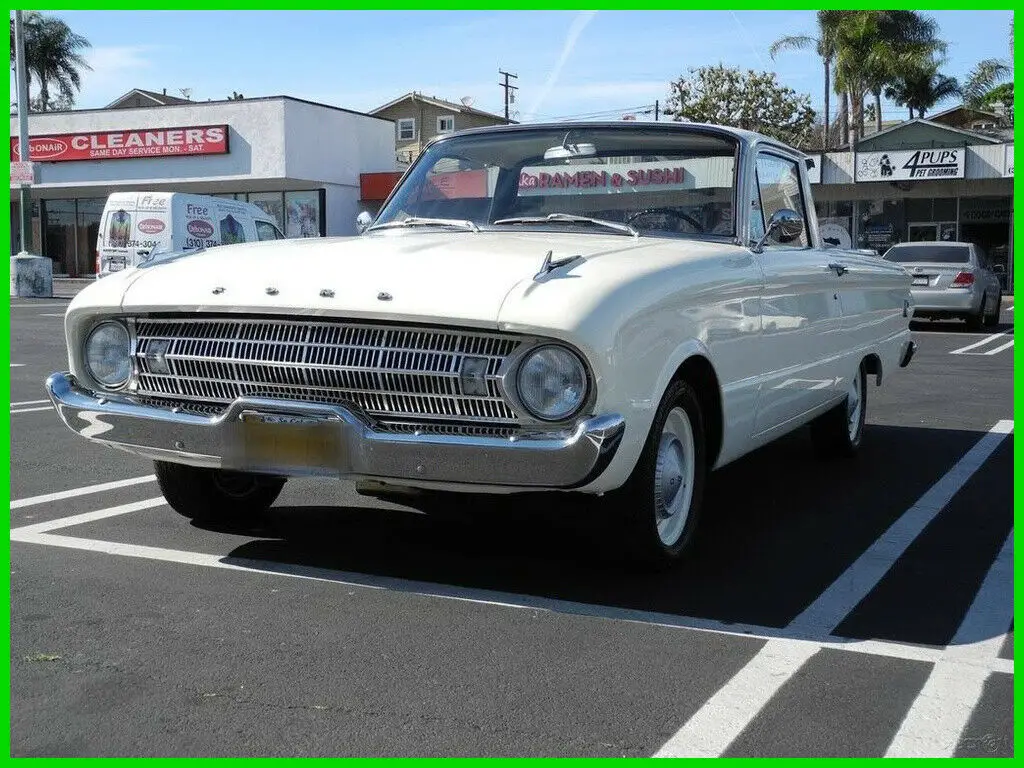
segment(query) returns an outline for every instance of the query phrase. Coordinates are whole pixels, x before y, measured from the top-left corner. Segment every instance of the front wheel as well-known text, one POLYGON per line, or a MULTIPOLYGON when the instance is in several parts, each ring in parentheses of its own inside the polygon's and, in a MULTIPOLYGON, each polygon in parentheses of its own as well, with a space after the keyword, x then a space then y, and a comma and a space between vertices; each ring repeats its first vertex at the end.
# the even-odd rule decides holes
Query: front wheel
POLYGON ((198 521, 236 521, 256 517, 269 509, 283 488, 286 479, 250 473, 197 467, 160 461, 155 461, 155 472, 159 488, 170 506, 182 516, 198 521))
POLYGON ((631 558, 644 565, 661 568, 680 560, 693 541, 702 500, 706 471, 706 440, 703 414, 696 392, 686 381, 678 380, 670 385, 658 409, 642 453, 629 479, 621 488, 604 496, 610 512, 615 518, 615 530, 619 532, 631 558))
POLYGON ((860 447, 865 423, 867 399, 866 372, 863 363, 849 382, 846 396, 842 402, 814 420, 811 424, 811 435, 814 446, 819 455, 828 458, 854 455, 860 447))

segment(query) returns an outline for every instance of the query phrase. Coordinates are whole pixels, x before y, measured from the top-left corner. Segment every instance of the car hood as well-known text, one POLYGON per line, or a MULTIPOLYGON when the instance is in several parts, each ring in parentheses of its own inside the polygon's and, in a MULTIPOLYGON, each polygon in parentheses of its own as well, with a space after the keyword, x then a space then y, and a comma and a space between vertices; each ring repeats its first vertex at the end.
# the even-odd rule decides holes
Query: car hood
POLYGON ((518 284, 532 282, 550 249, 553 259, 580 256, 585 260, 651 246, 652 240, 615 235, 483 232, 438 233, 417 231, 376 233, 359 237, 277 241, 225 246, 140 268, 123 280, 122 310, 131 313, 171 311, 225 312, 358 317, 368 319, 411 320, 428 319, 433 323, 496 325, 505 300, 518 284))

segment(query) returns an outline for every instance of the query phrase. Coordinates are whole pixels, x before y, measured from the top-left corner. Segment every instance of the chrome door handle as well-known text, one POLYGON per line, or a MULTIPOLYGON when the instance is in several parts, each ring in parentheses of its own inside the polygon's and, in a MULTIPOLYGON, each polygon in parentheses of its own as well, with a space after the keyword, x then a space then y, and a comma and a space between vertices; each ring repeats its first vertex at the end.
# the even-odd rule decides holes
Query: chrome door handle
POLYGON ((849 271, 843 264, 833 262, 833 263, 828 264, 828 268, 836 272, 837 276, 841 276, 849 271))

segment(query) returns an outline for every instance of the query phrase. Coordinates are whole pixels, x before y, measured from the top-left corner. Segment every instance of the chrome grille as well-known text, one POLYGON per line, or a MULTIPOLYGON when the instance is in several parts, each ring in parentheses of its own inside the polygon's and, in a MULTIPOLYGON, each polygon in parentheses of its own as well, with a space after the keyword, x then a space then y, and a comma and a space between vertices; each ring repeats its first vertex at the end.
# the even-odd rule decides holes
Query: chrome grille
POLYGON ((504 360, 521 343, 516 338, 503 335, 416 327, 383 326, 341 322, 214 318, 182 319, 137 319, 135 365, 137 376, 136 396, 165 404, 201 403, 205 406, 225 406, 238 397, 246 396, 353 405, 372 418, 515 424, 518 418, 497 389, 497 374, 504 360), (485 357, 487 395, 463 394, 459 374, 465 356, 485 357))

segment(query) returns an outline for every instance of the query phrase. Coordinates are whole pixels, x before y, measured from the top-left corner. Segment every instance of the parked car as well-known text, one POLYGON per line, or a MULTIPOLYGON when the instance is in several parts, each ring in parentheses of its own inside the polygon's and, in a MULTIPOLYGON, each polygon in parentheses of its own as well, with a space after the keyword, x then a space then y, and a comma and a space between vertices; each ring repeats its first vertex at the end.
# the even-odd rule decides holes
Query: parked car
POLYGON ((973 243, 945 241, 941 242, 911 242, 895 245, 884 254, 883 259, 901 265, 911 276, 911 291, 914 301, 914 316, 931 319, 963 319, 975 330, 998 325, 1001 308, 1002 292, 999 276, 992 268, 982 250, 973 243))
MULTIPOLYGON (((912 359, 910 278, 901 266, 849 250, 822 248, 803 154, 750 131, 690 124, 559 123, 469 130, 430 142, 362 236, 235 245, 167 260, 106 279, 78 294, 66 313, 69 372, 52 374, 46 387, 63 421, 82 437, 154 459, 160 488, 172 508, 193 519, 255 515, 272 504, 289 476, 327 475, 355 480, 366 494, 417 494, 420 506, 431 511, 471 494, 524 494, 543 490, 587 494, 621 524, 615 540, 639 559, 662 565, 678 559, 693 542, 707 473, 807 424, 824 455, 851 455, 863 440, 869 376, 878 384, 912 359)), ((795 483, 807 467, 792 466, 795 483)))
POLYGON ((271 215, 251 203, 216 197, 174 192, 117 192, 109 196, 104 209, 97 239, 96 272, 97 279, 176 252, 208 248, 234 243, 284 238, 271 215))

